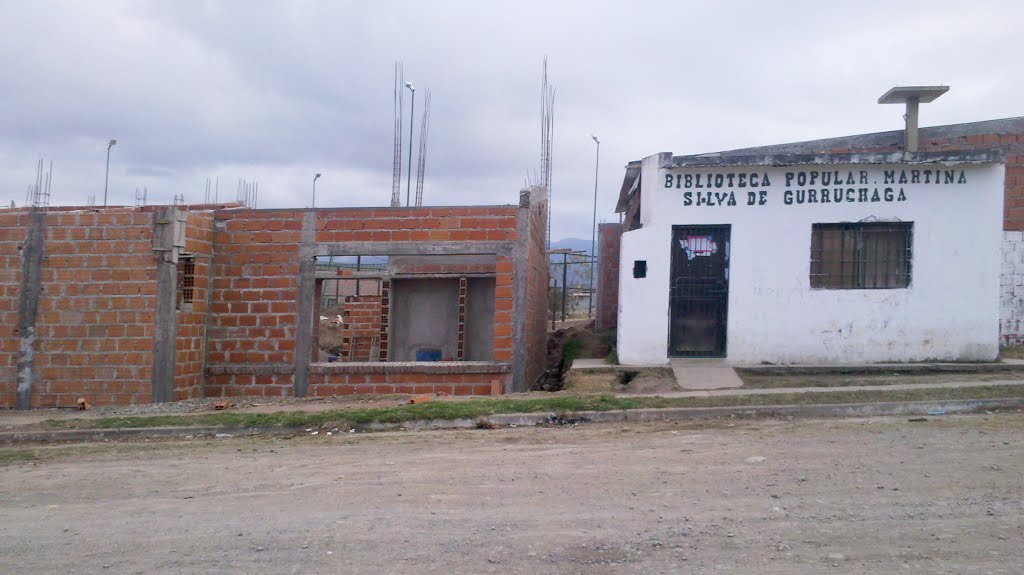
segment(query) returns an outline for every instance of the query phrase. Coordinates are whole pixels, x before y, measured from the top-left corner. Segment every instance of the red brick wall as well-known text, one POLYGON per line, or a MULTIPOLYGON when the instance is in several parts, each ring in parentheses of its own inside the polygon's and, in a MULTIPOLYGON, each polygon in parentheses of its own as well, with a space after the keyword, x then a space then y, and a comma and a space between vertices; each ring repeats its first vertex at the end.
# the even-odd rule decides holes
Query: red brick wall
POLYGON ((342 343, 342 361, 354 361, 358 362, 379 361, 379 342, 377 346, 377 357, 371 356, 374 337, 379 340, 381 324, 382 297, 378 295, 361 295, 359 296, 349 296, 344 299, 344 307, 342 313, 343 324, 341 328, 341 334, 347 341, 342 343))
MULTIPOLYGON (((294 363, 294 351, 299 244, 301 237, 303 210, 227 210, 215 212, 213 281, 208 344, 208 366, 214 373, 206 378, 206 395, 292 395, 292 376, 287 367, 294 363), (272 374, 218 374, 217 366, 225 364, 260 365, 275 364, 280 370, 272 374)), ((508 241, 516 239, 515 225, 518 208, 511 206, 481 207, 346 209, 317 210, 315 241, 319 243, 427 241, 508 241)), ((513 267, 511 258, 498 257, 495 266, 496 294, 493 361, 508 362, 512 356, 512 295, 513 267)), ((462 373, 454 379, 437 375, 429 381, 417 380, 418 374, 377 374, 373 382, 358 380, 364 374, 346 374, 343 382, 333 373, 329 381, 310 375, 310 394, 326 392, 313 390, 315 385, 344 386, 350 385, 399 386, 407 390, 414 383, 437 386, 489 385, 491 378, 462 373)), ((462 386, 453 392, 467 391, 462 386)))
POLYGON ((620 241, 623 225, 616 223, 605 223, 599 225, 598 230, 597 268, 596 317, 596 329, 601 330, 614 329, 617 325, 617 315, 618 293, 620 262, 620 241))
MULTIPOLYGON (((40 307, 37 321, 38 347, 33 405, 72 406, 79 396, 95 404, 151 401, 152 346, 156 305, 156 256, 152 250, 153 210, 128 208, 80 209, 56 209, 47 216, 40 307)), ((195 256, 195 286, 191 308, 177 311, 174 399, 207 396, 242 394, 285 395, 292 394, 299 248, 304 210, 225 209, 214 212, 191 211, 187 216, 185 252, 195 256), (217 369, 234 365, 242 370, 217 369), (209 375, 204 376, 204 354, 209 375)), ((322 243, 365 241, 515 241, 518 208, 512 206, 443 208, 318 210, 315 241, 322 243)), ((446 372, 396 371, 391 367, 380 373, 316 371, 310 393, 355 393, 355 386, 373 385, 381 391, 403 392, 425 387, 455 393, 489 393, 492 378, 507 382, 508 369, 483 366, 446 372)), ((0 367, 5 378, 0 393, 0 405, 13 405, 18 342, 16 331, 21 259, 17 248, 25 240, 27 213, 0 211, 0 313, 5 321, 0 331, 0 367)), ((500 256, 495 261, 496 290, 493 361, 510 362, 512 355, 512 308, 514 269, 512 257, 500 256)), ((534 222, 531 247, 542 246, 543 223, 534 222)), ((364 327, 379 330, 379 312, 364 327)))
POLYGON ((194 277, 193 300, 190 306, 182 306, 176 313, 177 329, 173 394, 175 400, 189 399, 201 397, 202 392, 207 310, 208 306, 207 299, 209 285, 213 235, 213 212, 189 212, 187 215, 185 252, 194 256, 194 277))
MULTIPOLYGON (((457 373, 443 373, 447 366, 431 366, 419 368, 406 366, 347 366, 340 368, 335 363, 323 367, 314 366, 310 375, 308 395, 318 397, 361 394, 424 394, 442 392, 452 395, 490 395, 491 382, 496 380, 507 387, 509 374, 504 370, 484 367, 461 370, 457 373)), ((225 397, 269 397, 292 396, 291 374, 225 374, 208 375, 207 380, 225 397)))
MULTIPOLYGON (((46 215, 40 296, 36 325, 37 344, 33 368, 37 376, 33 384, 32 406, 72 407, 80 396, 97 405, 151 402, 152 349, 156 303, 156 257, 152 249, 153 214, 122 207, 98 213, 94 210, 56 210, 46 215)), ((4 261, 4 300, 0 306, 9 322, 4 321, 4 364, 8 373, 16 361, 16 346, 12 351, 10 341, 17 341, 17 294, 20 278, 20 257, 11 255, 8 237, 23 243, 28 219, 24 213, 0 214, 0 255, 4 261)), ((3 405, 12 404, 14 381, 5 377, 3 405)))
POLYGON ((213 374, 207 373, 205 377, 205 397, 249 397, 253 396, 272 397, 293 396, 293 383, 291 372, 275 374, 213 374))
POLYGON ((485 206, 481 207, 344 209, 318 211, 316 242, 321 243, 335 243, 357 241, 502 241, 515 239, 515 217, 517 208, 513 206, 485 206))
MULTIPOLYGON (((215 212, 213 237, 214 251, 207 357, 208 364, 292 364, 294 360, 296 306, 299 251, 303 212, 298 210, 224 210, 215 212)), ((207 396, 219 396, 218 381, 207 381, 207 396)))
POLYGON ((18 301, 20 290, 22 260, 19 248, 26 238, 27 213, 4 212, 0 210, 0 407, 9 407, 15 404, 16 374, 16 366, 19 346, 18 321, 18 301))
POLYGON ((354 374, 334 373, 318 373, 314 370, 310 375, 309 396, 326 396, 360 394, 431 394, 442 392, 451 395, 489 395, 491 389, 490 382, 496 380, 507 386, 507 374, 488 371, 469 373, 363 373, 354 374))
POLYGON ((499 362, 508 362, 512 360, 512 334, 513 326, 512 322, 513 300, 514 264, 512 257, 497 257, 495 283, 495 304, 493 348, 493 360, 499 362))

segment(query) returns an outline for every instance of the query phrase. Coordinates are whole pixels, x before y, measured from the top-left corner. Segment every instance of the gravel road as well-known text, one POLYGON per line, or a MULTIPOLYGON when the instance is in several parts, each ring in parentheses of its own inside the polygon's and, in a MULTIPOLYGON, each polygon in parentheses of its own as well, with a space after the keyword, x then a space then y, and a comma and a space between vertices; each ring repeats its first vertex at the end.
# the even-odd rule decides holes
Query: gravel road
POLYGON ((0 572, 5 573, 743 573, 1020 573, 1024 567, 1024 413, 998 415, 944 416, 913 422, 905 418, 826 420, 748 420, 411 433, 303 435, 291 438, 230 438, 0 449, 0 572))

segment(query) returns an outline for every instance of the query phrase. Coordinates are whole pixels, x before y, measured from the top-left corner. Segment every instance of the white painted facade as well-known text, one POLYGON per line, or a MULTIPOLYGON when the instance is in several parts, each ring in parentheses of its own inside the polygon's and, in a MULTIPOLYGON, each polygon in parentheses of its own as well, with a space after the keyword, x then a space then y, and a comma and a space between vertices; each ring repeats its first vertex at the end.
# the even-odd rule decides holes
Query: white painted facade
POLYGON ((1024 231, 1003 231, 1003 251, 1000 322, 1001 344, 1006 345, 1016 345, 1024 342, 1018 334, 1024 333, 1024 231))
POLYGON ((919 361, 924 360, 992 360, 998 354, 1001 300, 1024 294, 1024 286, 1001 284, 1000 274, 1011 262, 1024 278, 1024 240, 1020 237, 1004 239, 1002 228, 1004 169, 1002 164, 808 164, 782 167, 741 166, 661 168, 672 155, 660 154, 641 162, 641 228, 624 233, 621 242, 617 354, 626 365, 659 365, 668 363, 670 260, 673 225, 731 225, 726 361, 737 365, 762 363, 817 364, 919 361), (910 287, 903 289, 811 289, 810 284, 811 224, 871 221, 913 221, 912 275, 910 287), (822 184, 797 186, 796 175, 787 187, 786 174, 804 171, 852 173, 859 182, 842 188, 886 188, 903 189, 906 200, 827 203, 796 203, 795 189, 820 188, 822 184), (885 170, 954 170, 965 182, 884 184, 885 170), (685 176, 707 175, 757 173, 758 187, 740 187, 734 177, 733 187, 685 188, 685 176), (684 192, 732 192, 737 205, 684 205, 684 192), (632 277, 636 260, 647 261, 646 278, 632 277), (786 190, 794 191, 792 204, 785 204, 786 190), (750 191, 755 191, 755 205, 747 205, 750 191), (771 185, 762 185, 766 173, 771 185))

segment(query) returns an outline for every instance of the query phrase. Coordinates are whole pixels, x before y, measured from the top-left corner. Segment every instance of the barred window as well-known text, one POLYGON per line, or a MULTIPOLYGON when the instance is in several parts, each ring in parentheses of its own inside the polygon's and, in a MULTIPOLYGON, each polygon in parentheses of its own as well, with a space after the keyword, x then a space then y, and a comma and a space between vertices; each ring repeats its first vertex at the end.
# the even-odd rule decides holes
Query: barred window
POLYGON ((861 223, 813 224, 812 229, 810 280, 810 288, 825 289, 892 289, 909 287, 911 280, 912 244, 913 222, 876 223, 861 223))
POLYGON ((181 255, 178 260, 177 283, 177 308, 181 310, 183 304, 189 304, 193 303, 195 288, 195 260, 193 255, 181 255))

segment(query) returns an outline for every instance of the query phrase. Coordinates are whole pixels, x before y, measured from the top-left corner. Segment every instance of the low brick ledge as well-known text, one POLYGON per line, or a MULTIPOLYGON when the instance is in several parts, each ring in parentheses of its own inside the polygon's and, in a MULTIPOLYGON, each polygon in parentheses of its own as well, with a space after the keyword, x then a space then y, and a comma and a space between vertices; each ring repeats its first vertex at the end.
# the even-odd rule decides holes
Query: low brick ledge
MULTIPOLYGON (((346 363, 315 363, 310 365, 309 372, 313 374, 456 374, 485 373, 502 374, 510 372, 510 363, 505 362, 449 361, 443 362, 368 362, 346 363)), ((291 375, 296 371, 293 364, 215 364, 206 366, 205 375, 291 375)))
POLYGON ((309 370, 311 374, 460 374, 483 373, 503 374, 509 372, 511 364, 502 362, 452 361, 443 361, 439 362, 369 362, 347 363, 312 363, 309 370))

